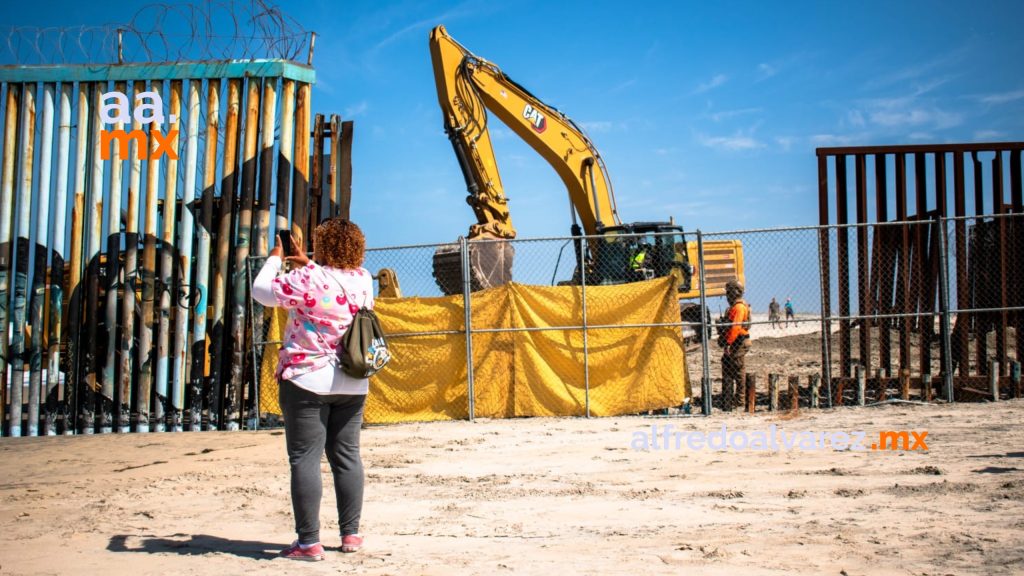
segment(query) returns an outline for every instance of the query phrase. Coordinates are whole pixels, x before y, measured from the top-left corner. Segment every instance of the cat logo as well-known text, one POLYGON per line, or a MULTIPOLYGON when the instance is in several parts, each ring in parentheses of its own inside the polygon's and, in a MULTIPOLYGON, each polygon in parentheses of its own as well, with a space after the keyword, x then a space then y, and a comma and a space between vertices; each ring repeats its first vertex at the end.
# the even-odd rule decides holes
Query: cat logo
POLYGON ((546 129, 546 118, 540 111, 536 109, 530 104, 526 104, 523 113, 523 118, 528 121, 536 132, 543 133, 546 129))

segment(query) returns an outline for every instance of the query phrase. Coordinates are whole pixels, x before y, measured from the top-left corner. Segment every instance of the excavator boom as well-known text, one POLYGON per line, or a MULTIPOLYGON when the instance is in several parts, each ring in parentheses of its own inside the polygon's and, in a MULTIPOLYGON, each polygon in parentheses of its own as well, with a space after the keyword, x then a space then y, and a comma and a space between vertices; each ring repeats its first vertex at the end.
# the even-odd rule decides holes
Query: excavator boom
POLYGON ((477 230, 471 230, 469 238, 474 238, 481 232, 491 232, 495 237, 514 238, 515 234, 491 144, 487 120, 489 110, 547 161, 556 171, 565 185, 584 231, 589 234, 600 234, 600 228, 620 224, 614 205, 614 195, 600 154, 581 128, 565 115, 546 104, 510 78, 495 65, 475 55, 449 36, 442 25, 431 31, 430 46, 439 101, 445 117, 445 129, 454 146, 465 176, 470 195, 468 200, 478 217, 477 230))
POLYGON ((682 229, 671 222, 622 223, 617 213, 613 190, 602 158, 584 130, 563 113, 540 100, 503 72, 498 66, 470 52, 450 36, 442 25, 431 30, 429 43, 437 92, 447 135, 453 147, 467 186, 467 200, 478 220, 469 228, 468 274, 464 274, 464 256, 458 243, 442 247, 434 255, 434 278, 445 294, 459 293, 468 279, 472 291, 511 282, 514 251, 508 241, 516 236, 495 157, 488 124, 489 113, 499 119, 550 164, 564 184, 573 209, 573 235, 590 235, 586 249, 577 252, 577 269, 572 282, 579 282, 584 269, 588 284, 619 284, 671 274, 679 279, 679 293, 694 294, 690 249, 682 236, 682 229))
MULTIPOLYGON (((467 237, 470 242, 470 284, 473 289, 489 288, 510 281, 514 252, 511 245, 503 242, 471 242, 475 240, 513 239, 516 235, 492 146, 488 122, 488 110, 538 152, 556 171, 564 183, 586 234, 597 234, 606 226, 619 225, 612 189, 599 153, 580 127, 559 111, 545 104, 507 76, 495 65, 475 55, 449 36, 442 25, 431 31, 429 42, 439 103, 443 113, 445 130, 451 143, 467 186, 467 201, 478 220, 470 228, 467 237)), ((456 244, 439 248, 434 257, 434 278, 445 293, 462 291, 462 255, 456 244)))

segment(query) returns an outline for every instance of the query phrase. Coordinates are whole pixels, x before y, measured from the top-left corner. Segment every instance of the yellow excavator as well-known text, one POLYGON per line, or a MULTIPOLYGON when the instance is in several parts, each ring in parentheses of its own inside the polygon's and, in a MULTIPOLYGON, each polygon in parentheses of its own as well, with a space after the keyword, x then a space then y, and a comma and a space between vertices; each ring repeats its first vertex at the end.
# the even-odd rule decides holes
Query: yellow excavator
MULTIPOLYGON (((677 276, 681 299, 699 297, 698 274, 703 273, 708 295, 724 295, 724 284, 731 279, 743 280, 742 245, 736 240, 705 242, 705 271, 695 271, 693 264, 698 261, 696 242, 685 242, 682 228, 672 221, 623 223, 618 215, 611 182, 599 152, 580 126, 558 110, 546 104, 501 71, 498 66, 473 54, 450 36, 442 25, 432 29, 429 42, 439 103, 444 115, 444 125, 467 185, 467 200, 477 219, 467 233, 470 249, 470 280, 473 291, 511 282, 514 251, 508 240, 517 237, 492 147, 488 123, 488 110, 527 143, 553 167, 565 185, 573 208, 572 235, 593 237, 576 249, 577 264, 573 279, 565 283, 579 283, 584 277, 588 285, 620 284, 669 275, 677 276)), ((434 279, 445 294, 462 293, 463 277, 458 243, 439 248, 434 255, 434 279)), ((700 321, 699 306, 680 305, 684 321, 700 321)))

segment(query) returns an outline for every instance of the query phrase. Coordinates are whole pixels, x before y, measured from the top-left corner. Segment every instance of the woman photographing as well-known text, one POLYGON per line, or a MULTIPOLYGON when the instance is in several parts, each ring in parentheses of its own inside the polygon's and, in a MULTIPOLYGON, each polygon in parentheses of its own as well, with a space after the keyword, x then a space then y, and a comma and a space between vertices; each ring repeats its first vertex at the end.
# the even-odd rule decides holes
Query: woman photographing
POLYGON ((276 245, 255 280, 252 289, 252 297, 263 306, 285 308, 288 314, 276 370, 291 476, 291 495, 297 540, 279 554, 283 557, 298 560, 325 560, 324 549, 321 543, 319 514, 322 491, 320 460, 325 451, 332 470, 343 552, 357 552, 363 544, 359 529, 363 497, 364 475, 360 454, 359 438, 369 380, 352 378, 337 367, 337 345, 360 307, 373 308, 373 282, 371 274, 362 267, 365 253, 365 237, 356 224, 337 217, 320 223, 313 235, 314 258, 310 260, 295 246, 276 245), (281 274, 283 260, 292 264, 290 271, 281 274))

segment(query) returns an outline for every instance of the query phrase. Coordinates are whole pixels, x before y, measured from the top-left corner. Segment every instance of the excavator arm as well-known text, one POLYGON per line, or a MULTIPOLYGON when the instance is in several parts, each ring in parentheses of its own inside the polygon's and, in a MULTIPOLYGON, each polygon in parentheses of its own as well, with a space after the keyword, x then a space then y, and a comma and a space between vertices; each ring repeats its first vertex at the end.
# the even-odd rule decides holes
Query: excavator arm
POLYGON ((621 224, 616 212, 613 191, 604 164, 597 150, 581 128, 565 115, 541 101, 506 75, 495 65, 475 55, 449 36, 443 26, 437 26, 430 34, 430 47, 439 102, 444 116, 445 130, 453 146, 465 179, 469 194, 467 199, 477 218, 477 223, 471 227, 468 239, 484 237, 512 239, 516 235, 495 159, 488 127, 488 110, 527 143, 551 165, 564 183, 583 230, 586 234, 600 234, 603 228, 621 224))
MULTIPOLYGON (((517 237, 492 147, 488 112, 499 119, 550 164, 565 185, 573 210, 573 235, 583 233, 591 237, 584 248, 577 249, 577 268, 572 283, 580 281, 583 269, 589 284, 622 284, 646 278, 670 275, 678 277, 680 297, 695 296, 699 285, 691 262, 697 261, 695 241, 685 242, 681 228, 670 221, 623 224, 618 216, 612 187, 602 158, 582 128, 563 113, 546 104, 503 73, 498 66, 472 53, 450 36, 442 25, 431 30, 429 43, 439 104, 442 110, 445 131, 453 147, 467 186, 467 199, 477 218, 467 235, 469 273, 464 275, 464 256, 458 243, 439 248, 434 255, 434 278, 445 294, 461 293, 467 278, 473 291, 511 282, 514 250, 508 241, 517 237)), ((722 248, 721 263, 708 261, 706 290, 717 290, 719 278, 742 277, 742 249, 737 242, 727 241, 731 245, 722 248)))

